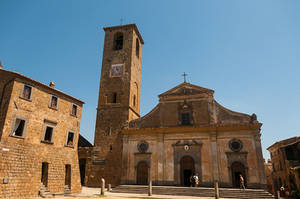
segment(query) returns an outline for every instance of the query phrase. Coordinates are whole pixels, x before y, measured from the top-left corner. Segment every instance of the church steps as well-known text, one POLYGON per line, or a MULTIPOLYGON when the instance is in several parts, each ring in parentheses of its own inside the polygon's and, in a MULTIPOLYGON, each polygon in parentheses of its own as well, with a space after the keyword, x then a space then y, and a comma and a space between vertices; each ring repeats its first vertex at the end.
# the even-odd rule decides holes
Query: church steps
MULTIPOLYGON (((215 192, 214 188, 194 187, 185 187, 165 186, 153 186, 153 191, 152 189, 153 194, 162 195, 177 195, 188 196, 209 197, 213 197, 215 196, 215 192)), ((267 199, 274 198, 272 195, 265 191, 260 189, 246 189, 246 190, 227 188, 220 188, 220 197, 223 198, 228 198, 251 199, 267 199)), ((148 192, 148 187, 143 185, 121 185, 111 190, 113 191, 111 192, 120 193, 128 193, 143 194, 147 194, 148 192)))

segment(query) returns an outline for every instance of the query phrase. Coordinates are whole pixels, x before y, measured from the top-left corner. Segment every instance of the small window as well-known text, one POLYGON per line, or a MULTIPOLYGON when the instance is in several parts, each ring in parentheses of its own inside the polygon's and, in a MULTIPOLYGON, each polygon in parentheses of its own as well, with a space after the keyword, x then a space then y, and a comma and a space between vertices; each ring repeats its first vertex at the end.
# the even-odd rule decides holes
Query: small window
POLYGON ((20 137, 24 137, 25 127, 25 120, 17 118, 15 122, 13 131, 12 136, 20 137))
POLYGON ((77 105, 73 104, 72 106, 71 115, 76 116, 77 116, 77 105))
POLYGON ((55 96, 51 96, 50 104, 49 107, 55 109, 57 109, 58 105, 58 98, 55 96))
POLYGON ((139 48, 140 48, 139 44, 139 40, 137 38, 136 40, 136 56, 139 57, 139 48))
POLYGON ((68 132, 66 145, 69 146, 74 146, 74 135, 76 135, 72 132, 68 132))
POLYGON ((50 126, 46 126, 46 129, 44 135, 43 141, 45 142, 52 143, 53 132, 54 128, 50 126))
POLYGON ((28 85, 24 85, 23 90, 21 96, 23 98, 29 100, 31 100, 32 91, 32 87, 28 85))
POLYGON ((117 103, 117 93, 113 93, 113 98, 112 103, 117 103))
POLYGON ((110 151, 112 151, 113 147, 112 149, 112 145, 110 145, 110 151))
POLYGON ((114 37, 114 50, 121 50, 123 47, 123 33, 116 33, 114 37))
POLYGON ((181 124, 184 125, 190 125, 190 114, 188 113, 182 113, 181 116, 181 124))

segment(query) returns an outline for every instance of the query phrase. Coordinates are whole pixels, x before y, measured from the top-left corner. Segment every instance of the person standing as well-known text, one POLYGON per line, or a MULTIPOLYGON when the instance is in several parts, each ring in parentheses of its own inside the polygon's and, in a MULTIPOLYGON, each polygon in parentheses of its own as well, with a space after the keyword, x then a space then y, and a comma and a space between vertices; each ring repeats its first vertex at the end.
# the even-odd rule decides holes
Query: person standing
POLYGON ((195 175, 194 173, 193 179, 194 177, 195 185, 193 186, 198 187, 199 181, 199 177, 197 172, 195 175))
POLYGON ((240 174, 239 178, 240 180, 240 188, 243 188, 245 191, 244 179, 242 175, 240 174))

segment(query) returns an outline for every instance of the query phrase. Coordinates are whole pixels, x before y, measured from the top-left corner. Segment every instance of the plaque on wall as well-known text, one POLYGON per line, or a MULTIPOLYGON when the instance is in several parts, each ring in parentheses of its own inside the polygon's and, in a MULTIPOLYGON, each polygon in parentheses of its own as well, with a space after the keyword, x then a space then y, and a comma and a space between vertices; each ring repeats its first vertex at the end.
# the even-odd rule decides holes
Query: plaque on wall
POLYGON ((111 66, 110 76, 113 77, 121 77, 123 74, 123 64, 115 64, 111 66))
POLYGON ((187 145, 184 145, 184 150, 187 151, 191 148, 187 145))
POLYGON ((107 160, 95 160, 91 163, 93 163, 93 165, 105 165, 106 161, 107 160))

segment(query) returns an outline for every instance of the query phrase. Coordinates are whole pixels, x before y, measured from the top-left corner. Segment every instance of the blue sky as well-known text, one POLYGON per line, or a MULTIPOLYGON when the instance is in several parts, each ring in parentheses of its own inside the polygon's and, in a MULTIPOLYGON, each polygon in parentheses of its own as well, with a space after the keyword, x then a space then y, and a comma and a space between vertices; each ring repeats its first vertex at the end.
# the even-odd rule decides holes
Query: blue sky
POLYGON ((206 0, 176 0, 153 1, 139 0, 118 1, 82 0, 28 0, 24 1, 10 0, 0 0, 0 59, 7 70, 16 71, 44 83, 55 82, 56 88, 85 101, 80 132, 91 141, 93 141, 104 36, 103 27, 119 25, 122 17, 123 24, 136 23, 145 41, 143 48, 141 100, 141 112, 143 116, 159 102, 157 95, 183 82, 181 74, 186 71, 190 83, 215 90, 215 99, 224 106, 233 110, 250 114, 256 113, 259 121, 263 123, 262 130, 262 144, 264 156, 269 157, 266 148, 277 141, 291 137, 300 135, 300 81, 299 77, 300 69, 300 1, 294 0, 285 1, 281 0, 206 0))

